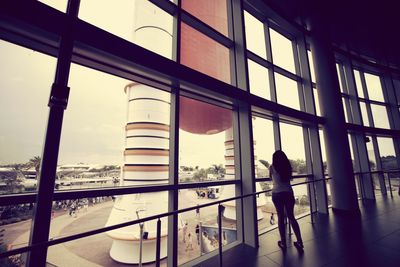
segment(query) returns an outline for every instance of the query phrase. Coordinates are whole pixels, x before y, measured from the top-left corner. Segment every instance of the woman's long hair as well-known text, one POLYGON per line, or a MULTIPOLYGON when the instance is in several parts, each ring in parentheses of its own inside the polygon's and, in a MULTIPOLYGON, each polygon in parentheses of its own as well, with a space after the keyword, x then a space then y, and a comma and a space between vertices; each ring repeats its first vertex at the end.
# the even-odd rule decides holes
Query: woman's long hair
POLYGON ((292 174, 292 168, 289 160, 284 152, 280 150, 276 150, 273 155, 272 164, 277 172, 278 172, 282 181, 285 182, 290 181, 292 174))

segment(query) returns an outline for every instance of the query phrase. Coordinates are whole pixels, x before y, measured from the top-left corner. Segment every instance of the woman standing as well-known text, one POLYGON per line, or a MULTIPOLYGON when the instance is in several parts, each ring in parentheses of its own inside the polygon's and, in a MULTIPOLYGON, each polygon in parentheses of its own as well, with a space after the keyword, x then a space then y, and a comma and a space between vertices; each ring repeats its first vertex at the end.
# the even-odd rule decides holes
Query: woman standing
POLYGON ((272 196, 272 200, 275 206, 277 212, 278 220, 278 227, 281 239, 278 243, 278 246, 283 249, 286 249, 286 231, 284 223, 284 215, 286 209, 286 214, 289 221, 292 226, 294 232, 297 240, 294 244, 296 248, 303 249, 303 244, 300 231, 299 225, 294 216, 294 207, 295 201, 293 191, 290 182, 292 178, 292 168, 290 163, 285 153, 281 150, 277 150, 273 155, 272 164, 269 169, 270 171, 270 176, 273 182, 272 196))

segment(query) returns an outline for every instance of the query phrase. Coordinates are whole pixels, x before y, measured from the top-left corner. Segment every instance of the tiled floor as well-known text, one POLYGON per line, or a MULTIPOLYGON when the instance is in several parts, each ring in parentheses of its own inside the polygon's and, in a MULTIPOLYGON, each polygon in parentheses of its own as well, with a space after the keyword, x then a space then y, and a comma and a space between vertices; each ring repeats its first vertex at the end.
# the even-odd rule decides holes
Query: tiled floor
MULTIPOLYGON (((303 254, 291 246, 284 252, 278 248, 276 244, 279 239, 279 234, 277 229, 260 236, 260 246, 257 250, 246 246, 236 247, 224 253, 223 266, 235 267, 244 266, 295 266, 314 267, 325 266, 329 267, 354 266, 370 267, 374 266, 385 267, 400 267, 400 198, 397 194, 392 197, 377 197, 377 201, 364 201, 360 203, 361 216, 351 216, 334 213, 330 210, 330 215, 314 215, 314 224, 311 224, 309 216, 299 220, 305 246, 303 254)), ((204 267, 213 266, 219 266, 218 256, 198 266, 204 267)))

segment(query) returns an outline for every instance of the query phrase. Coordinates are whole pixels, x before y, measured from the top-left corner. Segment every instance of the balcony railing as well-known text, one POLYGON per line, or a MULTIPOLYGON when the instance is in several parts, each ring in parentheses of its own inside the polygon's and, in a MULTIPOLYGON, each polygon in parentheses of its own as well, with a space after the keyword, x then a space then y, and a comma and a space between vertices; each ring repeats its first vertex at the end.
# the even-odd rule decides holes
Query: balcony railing
MULTIPOLYGON (((218 224, 218 229, 219 233, 222 233, 222 219, 223 203, 240 200, 243 201, 243 199, 252 197, 255 198, 273 190, 269 189, 244 195, 229 198, 195 206, 181 209, 175 211, 167 212, 135 220, 101 228, 54 239, 45 242, 34 244, 0 253, 0 258, 3 258, 40 249, 47 249, 48 247, 87 237, 117 229, 133 225, 139 224, 139 225, 152 220, 157 220, 156 235, 156 251, 155 262, 156 266, 160 266, 160 255, 161 233, 161 218, 169 216, 177 216, 178 214, 187 212, 216 205, 218 206, 218 214, 217 218, 218 224)), ((293 184, 292 186, 308 185, 308 193, 314 187, 316 182, 325 181, 331 178, 323 178, 325 179, 311 180, 293 184)), ((223 248, 222 243, 222 235, 218 233, 218 251, 220 262, 220 266, 222 266, 222 252, 223 248)), ((311 194, 309 194, 310 212, 302 216, 304 217, 314 212, 312 197, 311 194)), ((308 178, 311 175, 305 175, 304 177, 308 178)), ((313 223, 313 216, 311 216, 311 220, 313 223)))

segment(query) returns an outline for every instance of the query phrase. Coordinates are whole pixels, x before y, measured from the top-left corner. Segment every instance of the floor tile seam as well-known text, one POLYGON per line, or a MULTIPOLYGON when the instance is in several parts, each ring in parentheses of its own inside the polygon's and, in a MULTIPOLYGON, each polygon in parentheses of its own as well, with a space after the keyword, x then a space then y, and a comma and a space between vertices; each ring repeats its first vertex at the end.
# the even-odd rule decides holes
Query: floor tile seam
POLYGON ((377 246, 386 250, 390 250, 390 251, 398 253, 399 252, 397 248, 397 250, 393 248, 385 246, 381 244, 378 244, 374 243, 373 246, 377 246))
POLYGON ((388 237, 388 236, 392 235, 400 230, 398 229, 394 231, 381 237, 374 241, 374 242, 378 242, 383 239, 388 237))
POLYGON ((269 259, 269 260, 273 262, 279 266, 283 266, 282 265, 273 259, 269 257, 266 255, 264 256, 269 259))

